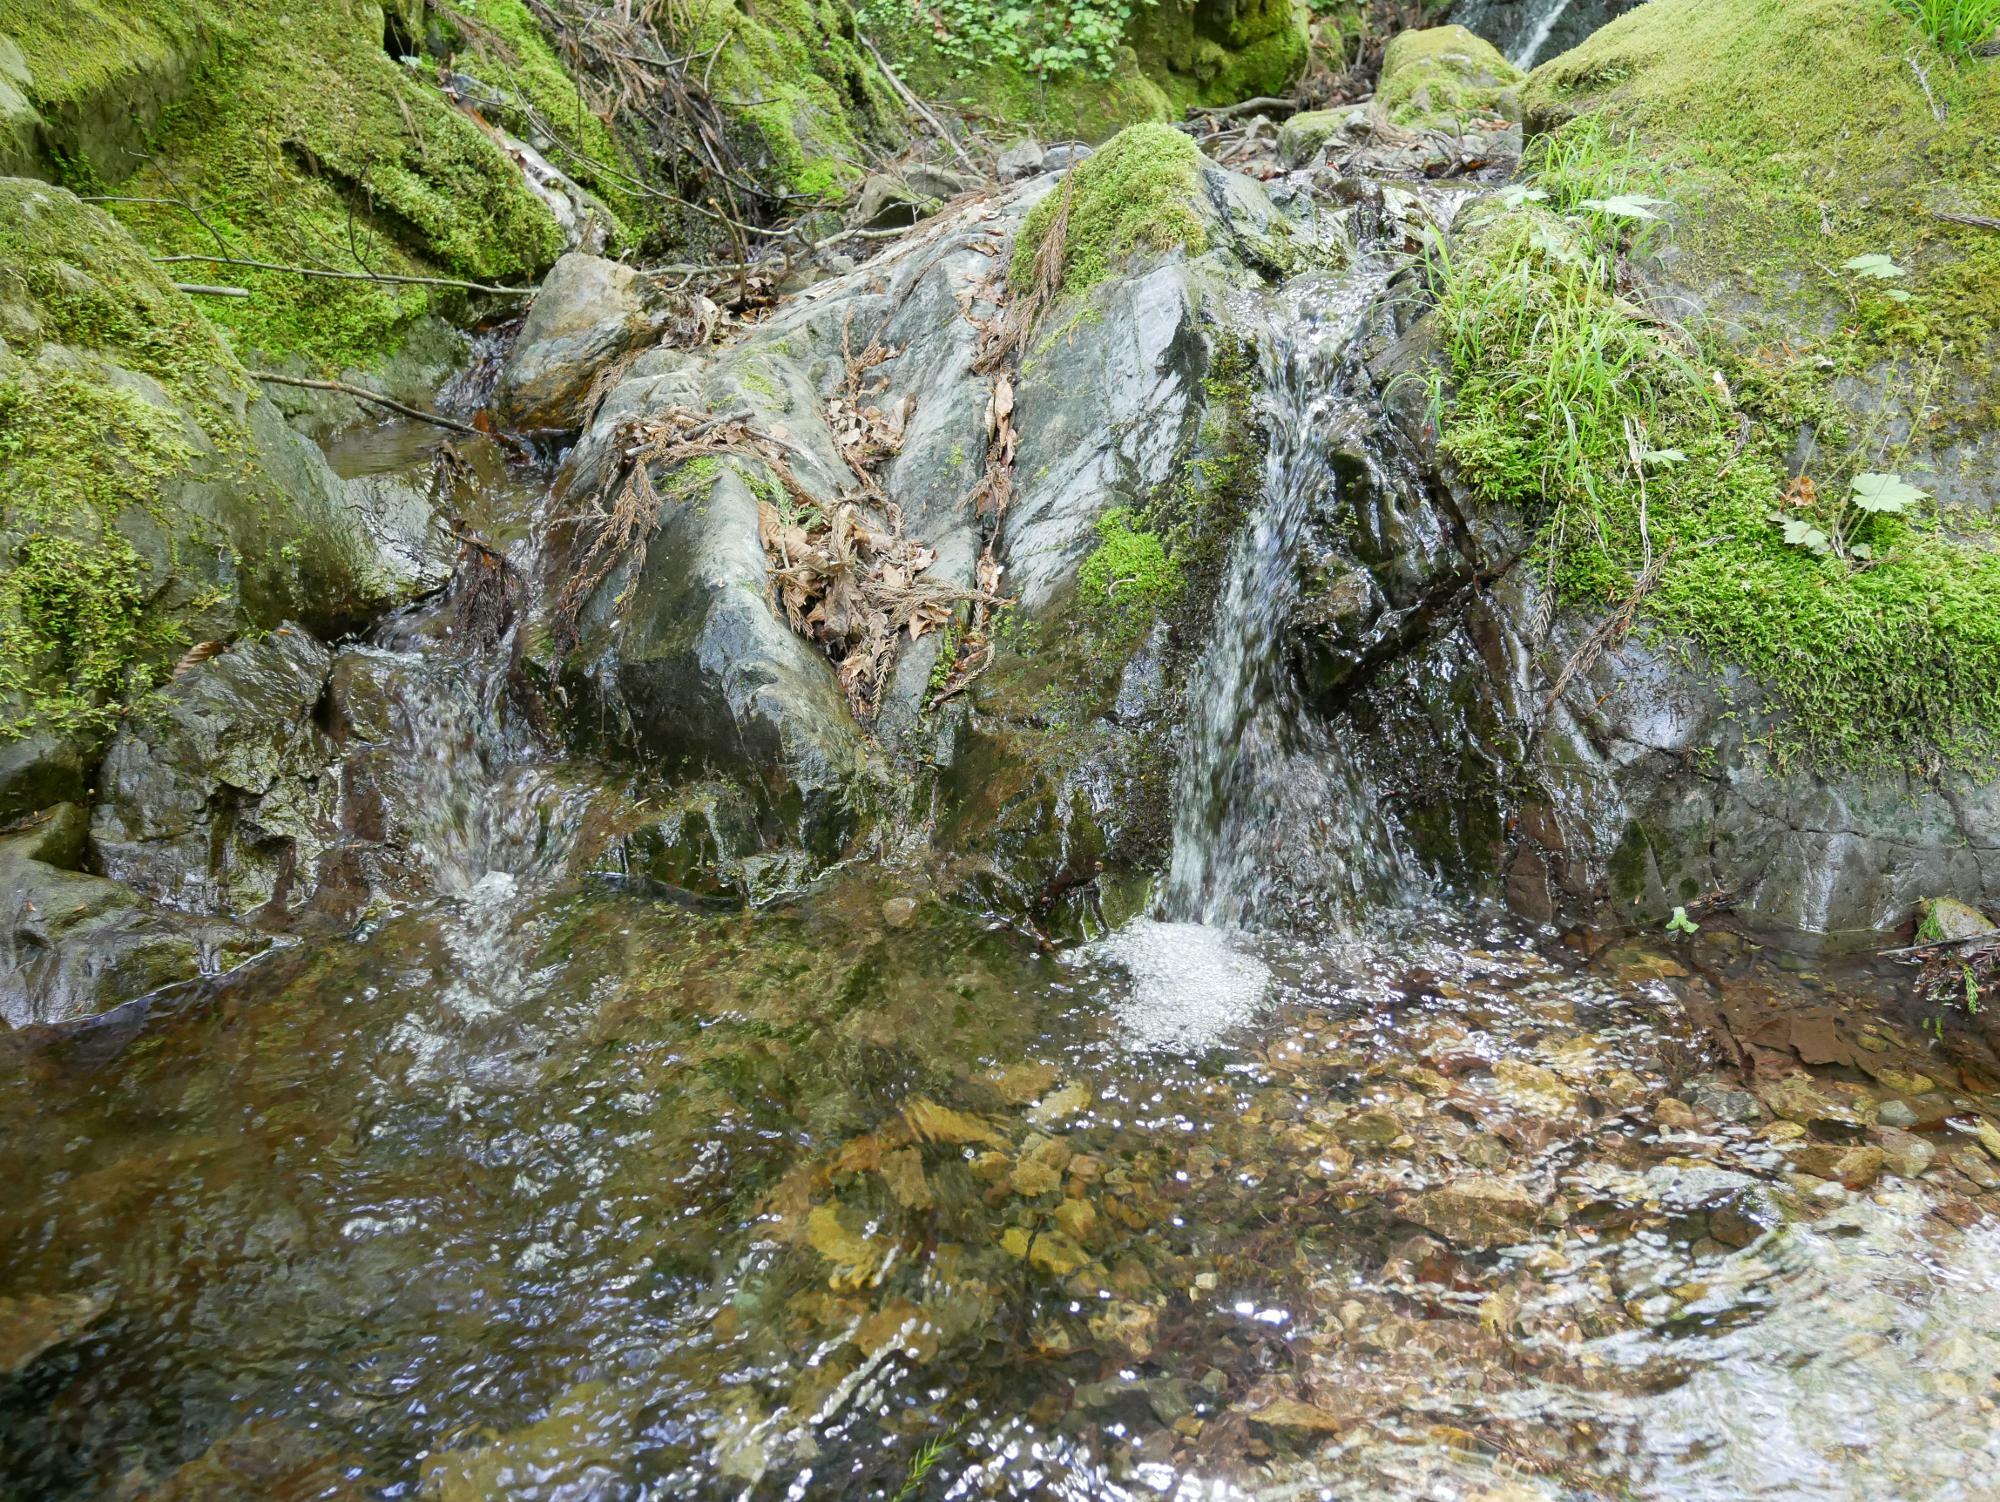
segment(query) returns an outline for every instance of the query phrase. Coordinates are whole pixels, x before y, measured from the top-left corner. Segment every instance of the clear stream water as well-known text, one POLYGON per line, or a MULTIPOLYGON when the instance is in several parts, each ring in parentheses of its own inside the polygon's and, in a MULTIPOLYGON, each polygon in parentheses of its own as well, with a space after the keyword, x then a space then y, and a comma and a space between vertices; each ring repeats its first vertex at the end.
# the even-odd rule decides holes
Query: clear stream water
MULTIPOLYGON (((1279 563, 1303 508, 1331 479, 1318 450, 1355 310, 1332 304, 1273 349, 1267 495, 1240 544, 1194 716, 1175 862, 1160 914, 1054 955, 877 867, 756 912, 704 909, 578 867, 571 855, 599 786, 514 725, 494 662, 447 639, 434 612, 394 621, 344 659, 396 726, 392 800, 416 857, 410 899, 349 937, 308 941, 221 979, 55 1034, 0 1036, 0 1354, 50 1308, 84 1309, 65 1340, 0 1376, 0 1496, 67 1499, 873 1499, 1598 1498, 1973 1499, 2000 1495, 2000 1234, 1979 1201, 1995 1178, 1972 1134, 2000 1068, 1976 1036, 1927 1032, 1886 970, 1796 959, 1714 926, 1679 944, 1537 931, 1410 883, 1328 734, 1302 723, 1276 670, 1279 563), (1812 1076, 1766 1067, 1746 1090, 1690 1019, 1718 1009, 1767 1029, 1818 1018, 1812 1076), (1386 887, 1401 909, 1344 927, 1257 924, 1306 886, 1347 918, 1386 887), (1879 1178, 1826 1160, 1880 1137, 1900 1154, 1879 1178), (1304 820, 1316 831, 1306 860, 1278 838, 1304 820)), ((536 493, 495 496, 487 533, 531 549, 536 493)), ((347 452, 351 465, 401 463, 387 434, 347 452)))

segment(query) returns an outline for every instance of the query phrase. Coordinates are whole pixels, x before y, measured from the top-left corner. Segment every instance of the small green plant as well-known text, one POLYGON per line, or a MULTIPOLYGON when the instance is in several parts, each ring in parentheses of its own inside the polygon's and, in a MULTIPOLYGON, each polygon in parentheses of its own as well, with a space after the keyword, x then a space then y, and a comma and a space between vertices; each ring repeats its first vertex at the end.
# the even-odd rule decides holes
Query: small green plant
POLYGON ((865 0, 858 8, 864 24, 891 31, 920 23, 938 53, 968 71, 1001 63, 1017 64, 1038 79, 1074 71, 1101 77, 1111 74, 1129 22, 1138 11, 1156 6, 1159 0, 1018 0, 998 4, 985 0, 865 0))
POLYGON ((1770 520, 1782 528, 1786 543, 1819 556, 1831 556, 1850 561, 1868 562, 1876 556, 1873 544, 1856 540, 1858 530, 1875 517, 1906 516, 1914 505, 1928 498, 1928 493, 1905 483, 1898 474, 1864 472, 1853 477, 1848 489, 1827 500, 1807 476, 1793 481, 1779 509, 1770 512, 1770 520))
POLYGON ((894 1502, 912 1502, 920 1490, 924 1481, 947 1452, 953 1447, 964 1424, 963 1419, 945 1431, 926 1440, 912 1457, 903 1484, 896 1494, 894 1502))
POLYGON ((1669 932, 1690 936, 1699 932, 1700 925, 1690 918, 1685 907, 1677 904, 1665 926, 1669 932))
POLYGON ((1890 0, 1892 8, 1909 18, 1938 49, 1954 56, 1965 57, 1991 38, 2000 26, 2000 0, 1890 0))

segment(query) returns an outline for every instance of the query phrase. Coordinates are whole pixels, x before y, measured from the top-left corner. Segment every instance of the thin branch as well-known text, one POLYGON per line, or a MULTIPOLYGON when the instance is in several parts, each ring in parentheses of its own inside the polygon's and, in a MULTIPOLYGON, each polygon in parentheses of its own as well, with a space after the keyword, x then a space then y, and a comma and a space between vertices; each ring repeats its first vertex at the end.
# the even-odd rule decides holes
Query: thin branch
POLYGON ((379 393, 344 382, 302 378, 274 372, 252 370, 247 373, 257 381, 307 389, 340 393, 383 406, 402 415, 454 431, 474 436, 492 436, 471 425, 411 406, 379 393))
POLYGON ((1210 119, 1231 119, 1259 113, 1283 113, 1287 115, 1298 112, 1303 106, 1299 99, 1264 96, 1225 106, 1193 108, 1188 113, 1193 116, 1210 119))
POLYGON ((477 283, 458 279, 319 269, 234 257, 193 254, 178 254, 153 258, 155 263, 163 265, 191 262, 228 265, 316 278, 411 285, 438 286, 498 295, 533 297, 539 289, 531 287, 509 287, 477 283))
POLYGON ((968 170, 983 176, 981 170, 931 109, 904 84, 872 41, 867 35, 856 33, 904 105, 920 116, 944 142, 968 170))
POLYGON ((213 296, 231 298, 248 298, 252 295, 249 289, 233 286, 180 282, 176 281, 172 285, 183 294, 213 296))
POLYGON ((1939 220, 1972 227, 1993 230, 2000 230, 2000 218, 1989 216, 1933 210, 1932 217, 1939 220))

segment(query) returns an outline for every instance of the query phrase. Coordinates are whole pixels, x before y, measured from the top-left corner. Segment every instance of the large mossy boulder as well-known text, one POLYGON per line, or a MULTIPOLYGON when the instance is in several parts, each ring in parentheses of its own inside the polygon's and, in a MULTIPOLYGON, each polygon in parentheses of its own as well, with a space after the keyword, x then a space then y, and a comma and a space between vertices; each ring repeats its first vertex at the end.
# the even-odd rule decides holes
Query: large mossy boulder
POLYGON ((123 704, 158 680, 188 647, 291 618, 327 634, 350 629, 434 581, 412 561, 428 549, 428 515, 382 514, 367 491, 346 487, 315 448, 289 429, 185 297, 113 219, 65 191, 34 180, 0 179, 0 595, 0 692, 6 704, 0 811, 8 814, 81 793, 87 750, 123 704))
POLYGON ((1654 0, 1529 79, 1528 192, 1466 212, 1435 275, 1435 313, 1376 357, 1388 400, 1484 588, 1388 665, 1338 684, 1339 702, 1377 727, 1415 843, 1451 873, 1501 872, 1514 905, 1537 918, 1612 913, 1659 922, 1680 905, 1730 904, 1756 925, 1822 933, 1868 933, 1902 922, 1916 899, 1939 890, 1990 903, 2000 880, 2000 552, 1991 543, 1994 432, 1986 371, 1994 338, 1991 238, 1938 213, 1995 216, 2000 198, 1988 144, 2000 123, 2000 83, 1982 62, 1928 52, 1908 21, 1859 0, 1770 0, 1737 6, 1654 0), (1443 380, 1441 421, 1391 391, 1396 374, 1443 380), (1948 101, 1940 121, 1910 57, 1948 101))
POLYGON ((1936 50, 1901 9, 1867 0, 1753 0, 1722 6, 1695 0, 1653 0, 1534 70, 1522 94, 1530 130, 1548 136, 1572 121, 1630 143, 1650 163, 1672 232, 1651 238, 1643 256, 1659 297, 1725 333, 1737 347, 1782 346, 1818 370, 1825 393, 1846 415, 1850 441, 1870 433, 1898 451, 1897 469, 1943 501, 1991 513, 2000 469, 2000 425, 1993 420, 1993 364, 2000 351, 2000 235, 1978 221, 2000 217, 2000 174, 1991 145, 2000 128, 2000 67, 1978 53, 1958 59, 1936 50))
POLYGON ((1397 33, 1384 50, 1375 102, 1394 125, 1452 129, 1481 119, 1519 119, 1518 89, 1524 76, 1490 43, 1458 24, 1397 33))

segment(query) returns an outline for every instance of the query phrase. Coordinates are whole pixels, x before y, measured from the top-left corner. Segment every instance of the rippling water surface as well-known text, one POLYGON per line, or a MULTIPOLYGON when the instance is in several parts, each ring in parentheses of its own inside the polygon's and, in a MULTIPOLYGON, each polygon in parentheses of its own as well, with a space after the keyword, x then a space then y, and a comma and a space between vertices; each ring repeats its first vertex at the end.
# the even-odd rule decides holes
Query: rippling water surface
POLYGON ((196 993, 59 1037, 0 1041, 0 1309, 16 1328, 64 1309, 75 1329, 0 1382, 6 1496, 582 1498, 753 1497, 1987 1497, 2000 1488, 1992 1383, 2000 1365, 2000 1244, 1957 1169, 1977 1061, 1867 1007, 1868 975, 1801 972, 1723 934, 1672 954, 1627 945, 1595 955, 1503 926, 1418 924, 1371 944, 1305 947, 1144 921, 1081 951, 1050 956, 931 901, 906 928, 883 921, 884 886, 857 881, 761 915, 705 913, 605 884, 549 896, 495 876, 353 941, 301 947, 196 993), (1888 1065, 1793 1074, 1746 1092, 1698 1042, 1685 1010, 1745 996, 1780 1017, 1837 1002, 1888 1065), (1937 1162, 1921 1180, 1884 1171, 1858 1192, 1796 1172, 1798 1153, 1867 1143, 1887 1101, 1915 1102, 1937 1162))

